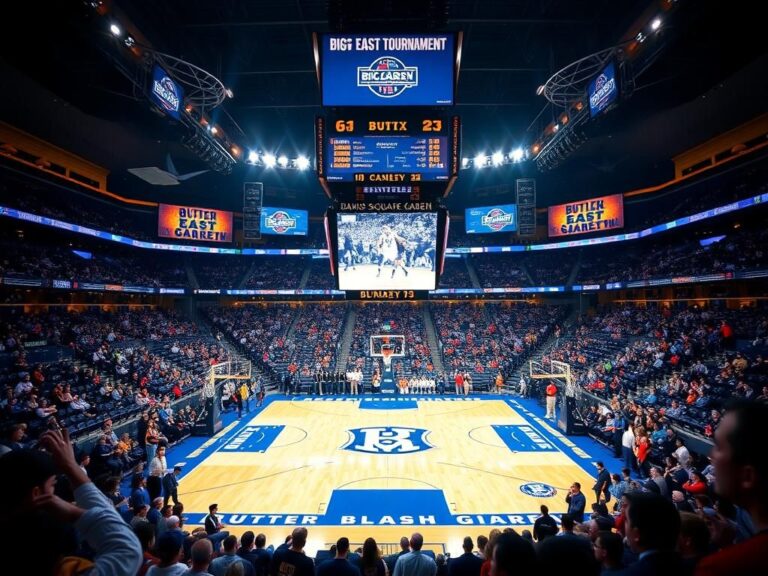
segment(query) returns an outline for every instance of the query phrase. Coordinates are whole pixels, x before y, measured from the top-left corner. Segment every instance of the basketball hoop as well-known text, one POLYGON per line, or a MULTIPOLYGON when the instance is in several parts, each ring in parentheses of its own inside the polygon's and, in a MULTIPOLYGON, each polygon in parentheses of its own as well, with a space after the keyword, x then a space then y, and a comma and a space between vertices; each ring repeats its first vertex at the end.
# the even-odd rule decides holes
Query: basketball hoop
POLYGON ((381 350, 384 365, 387 370, 391 369, 391 364, 394 351, 393 347, 388 346, 384 346, 381 350))

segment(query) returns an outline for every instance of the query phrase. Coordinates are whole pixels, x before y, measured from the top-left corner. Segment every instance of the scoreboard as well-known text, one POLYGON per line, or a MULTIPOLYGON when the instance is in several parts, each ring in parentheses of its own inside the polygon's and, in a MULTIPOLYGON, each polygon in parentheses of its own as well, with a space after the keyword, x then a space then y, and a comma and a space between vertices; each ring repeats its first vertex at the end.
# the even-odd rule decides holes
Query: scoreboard
POLYGON ((366 177, 375 181, 400 182, 406 180, 410 182, 422 181, 448 180, 448 161, 447 138, 443 136, 423 137, 401 136, 342 136, 329 138, 327 152, 328 162, 327 181, 365 181, 366 177))
POLYGON ((458 117, 443 117, 437 114, 402 117, 391 114, 384 116, 369 116, 339 117, 327 122, 325 118, 317 118, 316 141, 318 176, 329 183, 348 183, 382 185, 407 185, 426 182, 441 182, 443 186, 457 176, 459 167, 459 143, 460 123, 458 117))

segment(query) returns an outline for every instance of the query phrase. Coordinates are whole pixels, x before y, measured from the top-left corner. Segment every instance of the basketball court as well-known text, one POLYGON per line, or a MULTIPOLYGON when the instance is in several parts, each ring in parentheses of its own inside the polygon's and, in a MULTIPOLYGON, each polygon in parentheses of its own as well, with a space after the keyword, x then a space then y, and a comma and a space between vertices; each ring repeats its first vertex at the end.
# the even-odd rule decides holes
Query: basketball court
POLYGON ((530 527, 545 503, 555 515, 566 511, 565 494, 573 481, 580 481, 590 503, 595 461, 609 456, 606 450, 582 438, 578 446, 555 429, 554 422, 542 419, 543 411, 531 400, 519 400, 504 396, 418 396, 368 395, 361 397, 270 397, 263 407, 231 422, 233 415, 225 415, 226 426, 213 438, 193 439, 172 450, 168 464, 185 464, 179 492, 190 525, 201 524, 210 503, 218 503, 221 518, 233 534, 249 530, 266 533, 269 542, 278 545, 296 524, 309 527, 308 553, 327 548, 342 535, 359 544, 368 536, 373 536, 384 548, 418 529, 432 549, 459 554, 464 535, 476 536, 495 527, 530 527))

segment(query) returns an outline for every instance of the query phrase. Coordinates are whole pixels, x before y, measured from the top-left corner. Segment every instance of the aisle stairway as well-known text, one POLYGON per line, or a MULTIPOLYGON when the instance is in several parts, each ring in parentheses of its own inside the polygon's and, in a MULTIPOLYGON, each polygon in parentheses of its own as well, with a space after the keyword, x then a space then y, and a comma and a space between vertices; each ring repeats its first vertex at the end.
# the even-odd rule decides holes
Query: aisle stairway
POLYGON ((439 345, 439 341, 435 325, 431 316, 428 303, 424 303, 422 306, 422 313, 430 352, 435 370, 438 373, 445 373, 441 351, 439 345))

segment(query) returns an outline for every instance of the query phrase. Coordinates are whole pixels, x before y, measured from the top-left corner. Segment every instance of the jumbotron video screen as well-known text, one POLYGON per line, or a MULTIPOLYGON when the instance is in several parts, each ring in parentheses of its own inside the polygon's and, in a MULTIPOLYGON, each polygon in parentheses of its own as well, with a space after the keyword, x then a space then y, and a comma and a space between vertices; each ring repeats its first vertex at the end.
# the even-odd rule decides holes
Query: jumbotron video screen
POLYGON ((420 213, 337 213, 338 274, 340 290, 394 289, 399 290, 433 290, 436 286, 436 247, 438 214, 433 212, 420 213))

